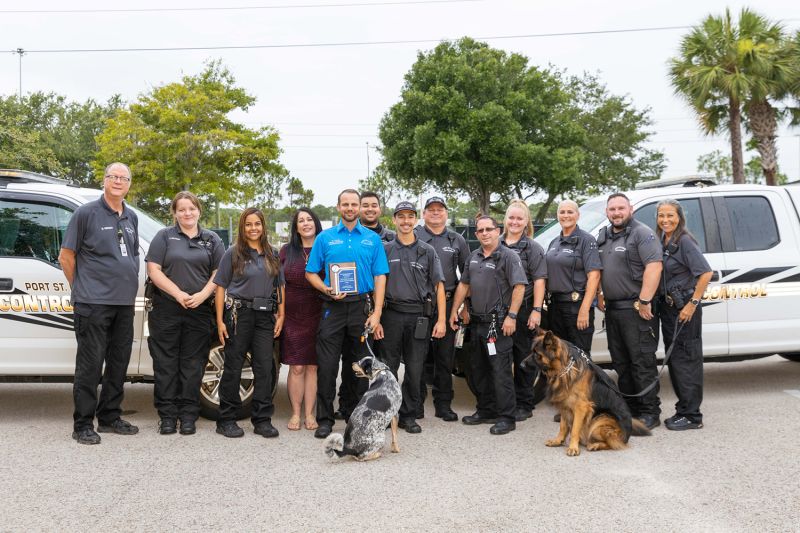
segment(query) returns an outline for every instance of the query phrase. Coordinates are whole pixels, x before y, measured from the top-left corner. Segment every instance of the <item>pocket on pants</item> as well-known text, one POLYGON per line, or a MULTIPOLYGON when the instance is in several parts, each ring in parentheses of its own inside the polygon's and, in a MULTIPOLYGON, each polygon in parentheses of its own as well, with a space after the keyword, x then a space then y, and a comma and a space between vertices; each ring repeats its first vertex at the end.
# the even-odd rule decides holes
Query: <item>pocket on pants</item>
POLYGON ((639 335, 640 351, 644 353, 654 353, 658 347, 658 338, 657 329, 648 322, 642 320, 639 324, 639 335))
POLYGON ((88 304, 76 303, 73 307, 74 318, 74 329, 77 334, 83 334, 89 322, 92 312, 92 308, 88 304))

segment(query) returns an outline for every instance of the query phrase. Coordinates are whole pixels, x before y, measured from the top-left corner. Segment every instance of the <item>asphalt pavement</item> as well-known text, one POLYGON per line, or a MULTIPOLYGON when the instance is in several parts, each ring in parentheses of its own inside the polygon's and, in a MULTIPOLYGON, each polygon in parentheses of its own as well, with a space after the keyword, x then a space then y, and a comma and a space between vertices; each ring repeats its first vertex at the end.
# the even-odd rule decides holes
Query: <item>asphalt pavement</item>
MULTIPOLYGON (((0 442, 4 451, 0 465, 0 530, 5 531, 191 531, 569 531, 800 531, 800 365, 775 356, 754 361, 705 365, 704 429, 674 433, 660 426, 651 437, 632 437, 629 449, 617 452, 583 452, 577 457, 566 457, 564 448, 545 448, 544 441, 557 433, 553 407, 543 404, 509 436, 491 436, 487 426, 467 426, 435 419, 429 397, 420 435, 400 434, 401 452, 368 463, 328 459, 310 430, 287 431, 289 410, 283 368, 273 423, 282 431, 276 440, 254 435, 248 420, 244 439, 227 439, 214 433, 214 423, 201 419, 196 436, 158 435, 151 384, 126 385, 125 418, 141 427, 138 436, 103 435, 101 446, 80 446, 71 439, 72 394, 70 384, 0 384, 0 442)), ((474 411, 474 402, 462 379, 458 379, 454 409, 462 416, 474 411)), ((671 415, 675 399, 666 372, 661 381, 663 417, 671 415)), ((333 430, 344 431, 341 421, 333 430)))

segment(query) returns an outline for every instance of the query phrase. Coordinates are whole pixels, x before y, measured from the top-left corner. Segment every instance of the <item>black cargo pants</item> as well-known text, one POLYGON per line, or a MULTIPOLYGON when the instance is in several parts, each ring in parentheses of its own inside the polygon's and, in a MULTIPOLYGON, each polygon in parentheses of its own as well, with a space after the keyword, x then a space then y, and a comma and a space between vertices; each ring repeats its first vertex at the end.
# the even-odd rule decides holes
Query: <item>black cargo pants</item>
POLYGON ((564 302, 552 301, 548 306, 549 327, 556 336, 573 344, 583 350, 587 355, 591 356, 592 339, 595 330, 594 325, 594 306, 589 310, 589 326, 583 330, 577 329, 577 320, 581 302, 564 302))
MULTIPOLYGON (((444 337, 437 339, 431 339, 428 345, 428 350, 425 367, 427 367, 427 361, 432 362, 432 392, 435 409, 439 411, 451 409, 451 404, 454 396, 453 387, 453 371, 455 360, 455 332, 448 323, 444 337)), ((421 382, 420 411, 421 411, 427 396, 427 384, 424 377, 421 382)), ((452 310, 452 300, 447 300, 445 317, 448 321, 452 310)), ((431 319, 433 323, 438 316, 435 310, 434 315, 431 319)), ((423 369, 423 377, 425 376, 427 368, 423 369)))
MULTIPOLYGON (((702 422, 702 414, 699 409, 703 398, 703 359, 702 336, 702 308, 698 306, 690 321, 684 325, 675 340, 675 344, 667 364, 669 369, 670 380, 678 399, 675 405, 676 414, 698 423, 702 422)), ((669 350, 678 321, 679 309, 662 304, 659 308, 665 350, 669 350)))
POLYGON ((73 388, 74 406, 74 431, 93 428, 93 420, 96 414, 99 424, 108 425, 120 418, 124 384, 131 355, 133 336, 134 306, 76 303, 74 305, 74 326, 77 343, 76 363, 73 388), (101 385, 99 403, 97 396, 97 385, 101 385))
POLYGON ((401 358, 404 363, 404 376, 402 384, 402 404, 399 411, 399 419, 403 421, 412 421, 416 419, 417 412, 421 405, 420 387, 424 362, 431 330, 430 326, 424 339, 416 339, 414 335, 417 321, 419 314, 400 312, 387 308, 382 315, 384 338, 382 342, 382 360, 389 367, 397 379, 401 358))
POLYGON ((490 355, 487 343, 487 336, 490 325, 487 323, 471 324, 474 345, 471 354, 471 378, 477 394, 477 414, 491 418, 504 419, 509 422, 514 422, 516 405, 514 383, 512 372, 513 346, 513 338, 505 336, 500 328, 496 326, 495 355, 490 355))
POLYGON ((199 399, 201 383, 211 344, 212 309, 206 302, 193 309, 185 309, 175 301, 163 295, 159 294, 154 297, 153 308, 148 315, 149 336, 148 345, 153 362, 154 376, 154 403, 160 418, 174 419, 179 418, 183 421, 194 421, 199 417, 200 409, 199 399))
MULTIPOLYGON (((658 375, 656 353, 658 342, 658 319, 656 315, 649 321, 641 318, 638 311, 632 308, 612 310, 606 307, 607 340, 613 367, 618 375, 618 383, 620 391, 626 394, 635 394, 640 392, 651 383, 656 380, 658 375)), ((625 398, 633 416, 660 415, 659 385, 657 385, 644 396, 636 398, 625 398)))

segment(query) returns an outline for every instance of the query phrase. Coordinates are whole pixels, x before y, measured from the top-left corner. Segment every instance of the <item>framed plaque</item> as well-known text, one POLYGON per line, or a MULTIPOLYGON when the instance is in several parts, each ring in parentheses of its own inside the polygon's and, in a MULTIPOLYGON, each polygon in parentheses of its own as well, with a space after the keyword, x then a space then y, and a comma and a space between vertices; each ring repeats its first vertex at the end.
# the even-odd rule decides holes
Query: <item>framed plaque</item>
POLYGON ((343 262, 341 263, 333 263, 329 264, 329 276, 330 284, 334 294, 358 294, 357 277, 357 270, 355 262, 343 262))

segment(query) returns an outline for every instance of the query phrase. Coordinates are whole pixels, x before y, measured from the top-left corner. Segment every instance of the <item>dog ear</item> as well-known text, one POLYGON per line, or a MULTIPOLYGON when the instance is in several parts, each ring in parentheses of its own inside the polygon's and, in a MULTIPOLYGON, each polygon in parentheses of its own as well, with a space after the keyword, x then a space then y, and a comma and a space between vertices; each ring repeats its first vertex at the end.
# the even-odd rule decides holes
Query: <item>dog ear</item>
POLYGON ((544 336, 543 343, 545 347, 550 350, 557 349, 558 345, 558 339, 552 332, 552 331, 547 330, 544 336))

